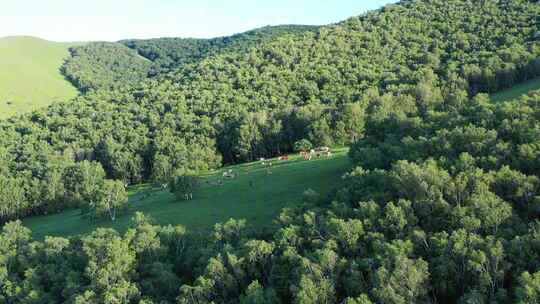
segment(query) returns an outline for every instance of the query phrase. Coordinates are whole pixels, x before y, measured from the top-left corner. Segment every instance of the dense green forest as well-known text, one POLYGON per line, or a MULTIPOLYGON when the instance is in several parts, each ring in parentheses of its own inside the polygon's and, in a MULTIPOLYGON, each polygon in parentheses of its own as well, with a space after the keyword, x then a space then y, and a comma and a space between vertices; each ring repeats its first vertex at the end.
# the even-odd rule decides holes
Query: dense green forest
POLYGON ((207 39, 179 38, 160 38, 144 40, 129 40, 119 41, 123 44, 136 51, 142 56, 154 62, 154 65, 149 72, 150 77, 169 71, 173 71, 180 67, 220 53, 231 52, 241 52, 271 40, 277 37, 285 35, 301 36, 306 33, 311 32, 317 32, 318 26, 290 25, 282 25, 280 26, 269 26, 230 36, 207 39))
POLYGON ((70 48, 71 55, 64 63, 61 68, 62 72, 70 82, 82 92, 84 93, 94 89, 113 89, 133 83, 137 83, 145 79, 151 66, 151 62, 125 46, 117 43, 103 42, 94 42, 70 48))
POLYGON ((317 31, 318 26, 287 25, 281 26, 269 26, 235 35, 210 39, 178 38, 160 38, 144 40, 124 40, 116 43, 96 42, 70 48, 71 54, 62 67, 62 72, 83 94, 90 90, 107 89, 117 89, 139 83, 147 77, 155 77, 177 69, 185 65, 197 62, 210 56, 228 52, 241 52, 283 35, 300 36, 305 33, 317 31))
POLYGON ((33 214, 54 212, 80 206, 92 217, 121 213, 126 200, 124 185, 150 181, 163 185, 219 166, 287 153, 306 141, 316 146, 351 145, 350 156, 357 167, 344 176, 346 186, 325 197, 306 190, 302 207, 284 210, 276 220, 275 231, 252 231, 242 219, 216 224, 212 235, 190 233, 182 227, 156 226, 142 214, 135 215, 132 228, 123 234, 104 228, 84 236, 33 241, 30 232, 17 221, 5 223, 0 239, 0 302, 13 303, 474 303, 536 303, 540 301, 540 166, 540 93, 533 93, 514 101, 492 104, 485 93, 492 93, 540 75, 540 3, 526 0, 504 1, 428 0, 406 1, 314 31, 281 35, 230 51, 208 51, 208 56, 167 56, 162 63, 154 57, 159 75, 111 90, 101 90, 99 85, 74 101, 0 122, 0 216, 5 222, 33 214))

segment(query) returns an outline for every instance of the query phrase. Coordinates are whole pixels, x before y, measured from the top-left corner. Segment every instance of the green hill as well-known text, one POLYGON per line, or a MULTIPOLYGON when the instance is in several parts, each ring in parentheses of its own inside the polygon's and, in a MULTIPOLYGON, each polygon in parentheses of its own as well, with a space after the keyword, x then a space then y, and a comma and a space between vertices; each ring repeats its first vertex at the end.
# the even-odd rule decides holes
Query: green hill
POLYGON ((227 167, 205 175, 201 186, 194 195, 194 199, 189 201, 179 200, 168 191, 152 189, 149 185, 136 186, 130 189, 130 212, 112 222, 108 220, 93 222, 81 217, 80 210, 71 210, 52 215, 31 217, 24 220, 24 224, 33 231, 35 236, 41 238, 45 236, 67 236, 90 232, 99 227, 111 227, 124 232, 130 224, 133 213, 139 211, 150 216, 158 223, 164 225, 182 225, 193 231, 211 229, 215 223, 224 222, 230 218, 246 219, 258 227, 268 227, 284 207, 296 205, 301 202, 302 194, 306 189, 311 189, 325 196, 332 189, 341 185, 341 176, 351 167, 345 150, 340 150, 330 158, 324 158, 307 161, 295 158, 282 162, 274 160, 270 172, 259 162, 227 167), (232 170, 238 176, 234 179, 222 179, 222 173, 227 170, 232 170), (218 186, 210 182, 219 180, 223 180, 223 186, 218 186))
POLYGON ((318 31, 319 26, 291 25, 282 25, 280 26, 269 26, 229 36, 208 39, 188 38, 161 38, 137 40, 138 39, 124 40, 117 42, 93 42, 71 49, 71 55, 62 67, 62 72, 80 91, 85 93, 91 90, 101 89, 110 90, 138 84, 148 77, 155 77, 181 68, 217 54, 245 51, 262 43, 272 41, 280 36, 297 37, 318 31))
POLYGON ((16 114, 27 112, 40 107, 46 106, 56 101, 65 101, 76 96, 78 92, 64 77, 60 72, 60 68, 63 62, 69 55, 68 48, 74 45, 73 43, 56 43, 32 37, 8 37, 0 39, 0 119, 16 114))

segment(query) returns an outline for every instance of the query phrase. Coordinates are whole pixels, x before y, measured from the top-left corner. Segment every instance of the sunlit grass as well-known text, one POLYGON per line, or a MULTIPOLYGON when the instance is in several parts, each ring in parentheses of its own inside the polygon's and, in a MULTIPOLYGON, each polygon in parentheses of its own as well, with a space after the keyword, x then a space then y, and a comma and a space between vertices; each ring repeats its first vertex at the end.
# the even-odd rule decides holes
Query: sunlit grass
POLYGON ((216 223, 225 221, 231 218, 242 218, 247 220, 249 224, 259 227, 269 226, 283 207, 290 206, 301 203, 302 194, 308 187, 324 195, 341 184, 341 176, 351 167, 345 150, 342 149, 329 158, 323 158, 306 161, 294 156, 288 161, 273 160, 270 171, 259 162, 250 163, 228 167, 203 175, 200 188, 194 193, 193 201, 179 200, 167 191, 152 189, 150 185, 140 185, 129 189, 130 197, 130 211, 115 221, 103 220, 93 223, 81 217, 79 210, 72 210, 53 215, 33 217, 24 220, 24 224, 32 230, 39 239, 45 235, 66 236, 89 232, 98 227, 113 227, 123 232, 130 224, 133 212, 140 211, 152 217, 157 224, 181 224, 192 230, 207 230, 216 223), (237 177, 233 179, 223 179, 223 170, 232 170, 237 177), (211 181, 222 180, 223 185, 219 186, 211 181))

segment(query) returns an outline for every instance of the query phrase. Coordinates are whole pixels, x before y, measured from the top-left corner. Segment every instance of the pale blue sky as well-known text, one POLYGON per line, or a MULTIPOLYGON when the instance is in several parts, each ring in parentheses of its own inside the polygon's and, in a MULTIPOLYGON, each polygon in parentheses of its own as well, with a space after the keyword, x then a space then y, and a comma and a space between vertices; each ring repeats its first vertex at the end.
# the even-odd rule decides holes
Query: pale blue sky
POLYGON ((288 24, 325 24, 334 23, 396 1, 394 0, 173 0, 2 0, 2 9, 0 13, 0 36, 27 35, 35 36, 55 41, 73 41, 106 40, 112 41, 129 38, 176 37, 191 37, 204 38, 228 35, 267 25, 288 24))

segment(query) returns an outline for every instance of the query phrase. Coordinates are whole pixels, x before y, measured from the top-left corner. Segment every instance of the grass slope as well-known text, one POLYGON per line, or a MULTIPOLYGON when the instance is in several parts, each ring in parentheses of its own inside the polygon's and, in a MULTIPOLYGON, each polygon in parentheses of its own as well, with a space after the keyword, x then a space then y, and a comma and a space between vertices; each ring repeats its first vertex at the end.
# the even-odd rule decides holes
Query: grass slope
POLYGON ((264 227, 271 225, 272 221, 282 208, 300 203, 303 191, 310 188, 321 194, 326 194, 341 183, 341 176, 351 167, 345 150, 341 150, 330 158, 324 158, 307 161, 301 160, 297 157, 285 162, 274 161, 270 175, 259 162, 228 167, 205 175, 201 186, 194 195, 194 199, 189 201, 178 200, 167 191, 156 191, 149 197, 145 197, 144 193, 149 191, 149 185, 138 186, 130 189, 130 212, 119 218, 113 223, 109 220, 103 220, 93 223, 82 217, 79 210, 71 210, 59 214, 27 218, 22 222, 40 239, 46 235, 55 236, 67 236, 89 232, 99 227, 113 227, 121 231, 126 229, 134 212, 140 211, 152 217, 157 224, 181 224, 193 231, 205 231, 218 222, 223 222, 231 218, 243 218, 248 220, 248 224, 264 227), (231 180, 225 180, 222 186, 211 185, 206 182, 220 178, 224 170, 232 170, 239 176, 231 180), (253 187, 248 184, 251 179, 253 187))
POLYGON ((69 56, 68 48, 76 44, 70 43, 62 43, 52 42, 32 37, 19 37, 12 37, 0 38, 0 118, 5 118, 15 114, 25 113, 37 108, 49 105, 55 101, 64 101, 75 97, 79 92, 64 77, 59 70, 65 58, 69 56))
POLYGON ((523 83, 516 85, 511 88, 499 92, 491 95, 491 100, 494 102, 499 102, 511 100, 518 98, 527 93, 534 90, 540 90, 540 77, 532 79, 523 83))

